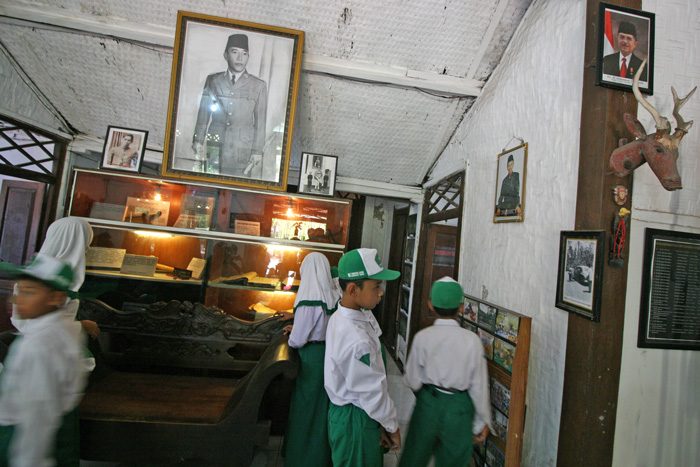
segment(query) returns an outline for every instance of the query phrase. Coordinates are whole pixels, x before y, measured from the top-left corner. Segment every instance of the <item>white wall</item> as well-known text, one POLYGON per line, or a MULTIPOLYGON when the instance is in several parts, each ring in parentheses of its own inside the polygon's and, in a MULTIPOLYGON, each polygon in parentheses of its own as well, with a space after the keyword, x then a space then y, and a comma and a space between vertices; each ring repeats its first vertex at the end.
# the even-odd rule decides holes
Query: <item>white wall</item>
POLYGON ((363 248, 376 248, 383 265, 387 265, 389 261, 389 256, 392 239, 392 227, 395 208, 400 208, 408 206, 408 202, 402 202, 371 196, 366 197, 365 205, 361 246, 363 248))
MULTIPOLYGON (((634 172, 633 202, 623 347, 613 464, 620 467, 669 465, 700 466, 700 352, 657 349, 639 349, 637 345, 645 229, 649 228, 700 233, 700 94, 696 93, 680 112, 685 120, 695 120, 695 125, 681 142, 678 164, 683 184, 682 191, 666 192, 646 164, 634 172)), ((642 10, 656 13, 656 31, 654 96, 647 98, 675 126, 672 116, 673 103, 670 86, 674 85, 680 96, 684 96, 695 86, 700 86, 700 10, 697 0, 653 1, 644 0, 642 10)), ((653 131, 655 122, 641 106, 637 116, 648 132, 653 131)))
POLYGON ((533 318, 523 458, 523 466, 554 466, 556 461, 563 384, 568 313, 554 307, 558 261, 559 231, 574 229, 583 71, 585 0, 536 0, 530 8, 497 69, 438 162, 431 176, 433 182, 466 166, 465 209, 462 221, 463 230, 460 279, 467 293, 482 297, 482 289, 488 293, 488 300, 533 318), (492 223, 496 185, 497 155, 504 149, 520 144, 513 136, 522 137, 529 144, 525 193, 524 223, 496 224, 492 223))

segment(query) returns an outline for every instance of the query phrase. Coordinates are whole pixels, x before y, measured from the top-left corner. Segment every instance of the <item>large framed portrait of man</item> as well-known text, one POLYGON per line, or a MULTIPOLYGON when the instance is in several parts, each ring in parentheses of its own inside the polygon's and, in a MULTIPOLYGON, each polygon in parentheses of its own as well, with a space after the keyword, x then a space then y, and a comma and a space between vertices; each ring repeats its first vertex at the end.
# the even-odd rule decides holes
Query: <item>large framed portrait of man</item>
POLYGON ((635 73, 640 72, 639 81, 639 88, 642 93, 653 94, 654 60, 654 28, 655 14, 606 3, 601 3, 599 7, 599 17, 598 48, 596 66, 596 85, 627 91, 631 91, 635 73), (644 59, 647 63, 642 67, 644 59))
POLYGON ((284 191, 286 187, 304 35, 302 31, 180 11, 178 15, 162 172, 164 176, 284 191))

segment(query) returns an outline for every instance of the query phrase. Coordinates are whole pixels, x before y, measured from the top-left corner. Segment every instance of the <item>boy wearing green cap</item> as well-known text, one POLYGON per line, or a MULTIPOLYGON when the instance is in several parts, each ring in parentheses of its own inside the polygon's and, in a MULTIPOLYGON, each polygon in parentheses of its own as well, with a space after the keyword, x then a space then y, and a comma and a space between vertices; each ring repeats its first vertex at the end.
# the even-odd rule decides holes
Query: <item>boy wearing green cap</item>
POLYGON ((77 407, 86 384, 88 371, 80 322, 74 320, 72 315, 61 312, 74 278, 74 273, 69 264, 49 256, 39 254, 26 267, 18 267, 10 263, 0 263, 0 270, 17 278, 13 317, 25 321, 21 333, 12 344, 0 373, 0 465, 25 466, 79 466, 79 437, 77 407))
POLYGON ((463 466, 469 464, 474 442, 480 442, 486 439, 491 421, 487 367, 482 343, 476 334, 460 327, 456 319, 463 308, 463 291, 461 285, 449 277, 445 277, 432 284, 429 308, 440 316, 432 325, 420 331, 415 335, 406 366, 404 381, 418 396, 410 422, 404 449, 399 466, 428 466, 431 456, 435 456, 435 465, 440 467, 463 466))
POLYGON ((381 281, 397 279, 400 272, 384 269, 381 265, 375 249, 360 248, 346 253, 338 263, 339 280, 343 294, 337 310, 330 318, 326 334, 326 349, 324 369, 325 388, 331 402, 328 413, 328 432, 334 467, 373 467, 383 465, 383 446, 395 451, 401 447, 397 413, 388 391, 383 349, 379 341, 381 330, 371 311, 380 301, 383 294, 381 281))

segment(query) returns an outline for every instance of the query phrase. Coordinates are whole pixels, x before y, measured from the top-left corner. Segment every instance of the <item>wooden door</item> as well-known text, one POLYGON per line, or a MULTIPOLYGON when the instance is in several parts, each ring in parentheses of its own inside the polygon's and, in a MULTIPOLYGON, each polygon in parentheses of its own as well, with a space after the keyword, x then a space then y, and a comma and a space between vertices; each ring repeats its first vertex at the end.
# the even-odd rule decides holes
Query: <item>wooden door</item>
POLYGON ((445 276, 457 278, 457 252, 459 228, 454 226, 437 224, 428 224, 425 229, 425 242, 420 242, 424 247, 423 251, 418 253, 422 261, 422 270, 418 269, 416 278, 420 277, 421 286, 416 288, 421 291, 417 305, 412 311, 412 315, 418 315, 418 329, 411 329, 411 336, 421 329, 432 324, 437 315, 429 310, 428 303, 430 296, 430 290, 434 281, 445 276))
POLYGON ((400 307, 400 294, 405 272, 403 267, 403 262, 405 247, 406 227, 409 211, 409 207, 403 208, 394 208, 393 222, 391 234, 392 239, 387 267, 393 270, 401 271, 402 276, 399 280, 387 281, 385 287, 384 306, 380 322, 380 326, 382 330, 382 338, 386 347, 396 360, 397 329, 398 323, 398 315, 400 307))
POLYGON ((3 180, 0 190, 0 218, 2 222, 0 226, 0 260, 22 265, 35 251, 41 217, 45 186, 44 183, 12 180, 3 180))

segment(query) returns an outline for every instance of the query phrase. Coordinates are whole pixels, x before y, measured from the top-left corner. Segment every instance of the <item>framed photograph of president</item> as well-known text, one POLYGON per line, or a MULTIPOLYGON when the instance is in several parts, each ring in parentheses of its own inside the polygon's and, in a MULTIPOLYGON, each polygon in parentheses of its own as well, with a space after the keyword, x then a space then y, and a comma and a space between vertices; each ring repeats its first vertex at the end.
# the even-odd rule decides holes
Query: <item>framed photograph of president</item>
POLYGON ((598 20, 599 26, 598 47, 596 65, 596 85, 627 91, 631 91, 634 75, 640 71, 639 88, 642 93, 653 94, 654 58, 654 40, 655 14, 606 3, 600 3, 598 20), (644 59, 647 63, 642 67, 644 59))
POLYGON ((207 181, 282 191, 286 190, 304 33, 300 31, 187 12, 178 11, 162 172, 164 176, 190 180, 207 181))
POLYGON ((493 223, 509 222, 521 222, 524 218, 525 199, 524 199, 526 179, 527 153, 527 142, 516 147, 498 154, 496 193, 493 223))

